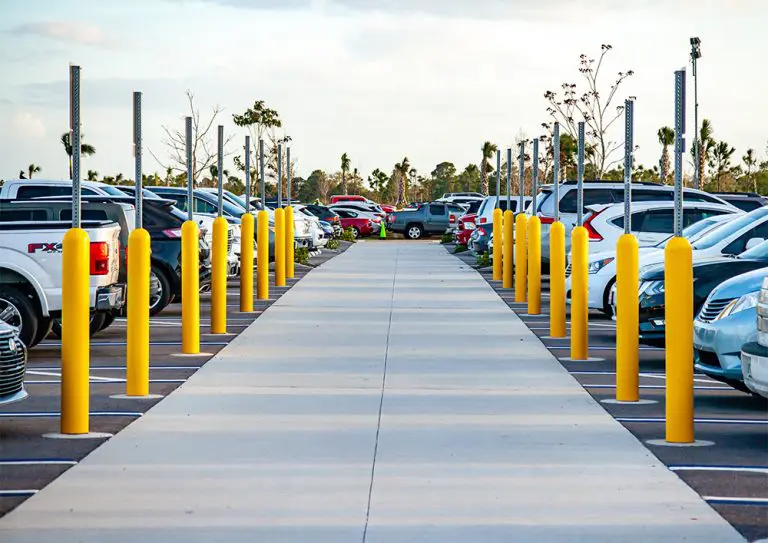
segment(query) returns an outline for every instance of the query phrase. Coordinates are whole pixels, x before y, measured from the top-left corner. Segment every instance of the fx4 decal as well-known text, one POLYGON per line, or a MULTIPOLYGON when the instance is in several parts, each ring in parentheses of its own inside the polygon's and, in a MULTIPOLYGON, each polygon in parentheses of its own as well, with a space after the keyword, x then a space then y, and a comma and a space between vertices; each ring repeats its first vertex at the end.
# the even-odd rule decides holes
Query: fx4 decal
POLYGON ((57 243, 32 243, 28 245, 28 253, 34 254, 35 253, 42 252, 47 254, 58 253, 62 253, 62 248, 63 246, 61 242, 57 243))

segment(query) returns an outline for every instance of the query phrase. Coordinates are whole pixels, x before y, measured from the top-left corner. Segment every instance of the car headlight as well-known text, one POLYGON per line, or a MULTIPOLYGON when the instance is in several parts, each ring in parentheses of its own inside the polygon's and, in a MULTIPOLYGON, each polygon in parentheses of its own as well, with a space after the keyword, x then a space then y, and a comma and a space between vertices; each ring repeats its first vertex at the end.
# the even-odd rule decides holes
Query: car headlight
POLYGON ((755 291, 746 294, 728 304, 713 320, 719 320, 739 312, 756 307, 757 303, 758 303, 759 291, 755 291))
POLYGON ((588 274, 595 274, 599 272, 603 268, 607 265, 614 261, 616 259, 613 257, 610 257, 595 261, 593 261, 588 263, 588 274))
POLYGON ((663 280, 657 280, 653 281, 646 281, 642 282, 639 288, 639 294, 651 296, 660 294, 664 293, 665 289, 663 280))

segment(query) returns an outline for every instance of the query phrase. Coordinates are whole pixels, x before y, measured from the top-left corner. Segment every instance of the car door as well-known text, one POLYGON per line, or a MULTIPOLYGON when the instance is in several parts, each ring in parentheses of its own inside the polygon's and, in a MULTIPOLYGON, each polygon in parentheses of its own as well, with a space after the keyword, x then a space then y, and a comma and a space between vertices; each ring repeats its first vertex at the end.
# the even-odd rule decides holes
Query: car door
POLYGON ((637 233, 638 243, 643 246, 653 245, 666 238, 674 232, 674 210, 670 208, 666 209, 653 209, 646 212, 639 231, 637 233))
POLYGON ((723 254, 732 255, 737 255, 743 252, 760 241, 768 239, 768 219, 764 218, 762 223, 752 228, 743 233, 721 250, 723 254), (750 247, 746 247, 749 243, 750 247))
POLYGON ((427 207, 425 221, 425 228, 427 232, 434 233, 443 233, 448 227, 449 223, 448 210, 446 205, 442 204, 429 204, 427 207))

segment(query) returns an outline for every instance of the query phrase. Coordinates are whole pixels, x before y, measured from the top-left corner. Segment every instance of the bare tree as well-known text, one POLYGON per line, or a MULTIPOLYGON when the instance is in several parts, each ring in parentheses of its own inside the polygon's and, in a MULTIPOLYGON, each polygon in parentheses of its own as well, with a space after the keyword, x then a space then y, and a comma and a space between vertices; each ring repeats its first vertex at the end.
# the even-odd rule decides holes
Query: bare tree
POLYGON ((600 57, 596 60, 584 54, 580 55, 579 69, 587 89, 579 92, 576 83, 565 82, 561 86, 563 95, 547 90, 544 96, 549 103, 547 111, 553 119, 560 122, 565 131, 571 138, 576 139, 578 122, 583 119, 586 124, 586 146, 591 150, 587 157, 598 180, 603 174, 622 159, 611 160, 611 156, 623 147, 623 142, 614 140, 610 136, 611 127, 621 118, 625 105, 612 106, 620 84, 635 73, 631 70, 618 73, 613 83, 604 95, 599 91, 600 81, 600 73, 605 56, 613 47, 608 44, 602 44, 600 57))
MULTIPOLYGON (((210 117, 203 117, 199 109, 195 105, 195 95, 187 89, 186 94, 189 110, 189 114, 192 118, 192 149, 193 181, 197 182, 200 174, 206 172, 217 160, 217 142, 213 141, 215 133, 210 134, 219 115, 224 109, 218 105, 213 106, 210 113, 210 117)), ((165 136, 161 141, 167 150, 168 157, 166 161, 160 160, 156 154, 149 148, 149 152, 163 169, 183 173, 187 171, 187 164, 186 137, 184 129, 172 128, 162 125, 165 136)), ((224 138, 225 157, 232 152, 226 152, 227 144, 233 139, 231 135, 224 138)))
MULTIPOLYGON (((257 179, 258 173, 258 150, 259 140, 264 138, 266 132, 269 131, 269 140, 275 140, 274 129, 282 127, 282 122, 277 111, 267 107, 263 100, 259 100, 254 102, 253 106, 247 109, 241 114, 233 114, 233 121, 235 125, 247 128, 251 136, 254 158, 251 162, 255 167, 251 170, 256 174, 252 176, 257 179)), ((237 155, 235 162, 236 166, 243 171, 245 170, 241 157, 237 155)), ((250 149, 244 151, 250 154, 250 149)), ((269 149, 266 154, 270 154, 269 149)), ((268 140, 265 144, 269 144, 268 140)))

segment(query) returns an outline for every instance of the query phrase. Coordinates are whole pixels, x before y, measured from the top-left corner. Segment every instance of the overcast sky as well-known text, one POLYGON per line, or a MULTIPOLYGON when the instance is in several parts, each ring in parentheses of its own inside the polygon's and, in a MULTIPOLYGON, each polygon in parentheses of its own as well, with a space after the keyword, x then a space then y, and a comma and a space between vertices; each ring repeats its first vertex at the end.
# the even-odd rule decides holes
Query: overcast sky
MULTIPOLYGON (((623 85, 619 99, 635 95, 635 138, 639 161, 649 166, 658 162, 657 128, 673 124, 673 71, 689 66, 689 140, 692 136, 693 100, 688 57, 690 36, 701 37, 703 56, 699 65, 700 116, 712 119, 716 137, 734 144, 739 158, 749 146, 766 158, 768 77, 764 65, 768 2, 756 0, 319 0, 30 0, 23 2, 0 1, 0 178, 13 178, 32 161, 43 168, 42 178, 67 177, 67 160, 58 138, 68 127, 68 64, 82 65, 82 118, 85 140, 98 148, 95 156, 84 159, 83 168, 132 177, 131 91, 144 91, 144 134, 146 146, 163 156, 161 124, 183 127, 185 89, 192 89, 202 110, 217 103, 226 109, 221 121, 240 146, 243 134, 230 119, 260 98, 280 113, 302 176, 315 169, 338 170, 340 155, 346 151, 364 176, 377 167, 387 171, 405 155, 424 175, 445 159, 461 168, 479 160, 481 142, 490 140, 506 148, 520 131, 534 137, 547 117, 544 90, 557 90, 563 81, 579 82, 578 54, 598 55, 602 42, 614 45, 605 65, 605 86, 616 71, 633 69, 636 74, 623 85)), ((147 152, 144 171, 161 170, 147 152)))

